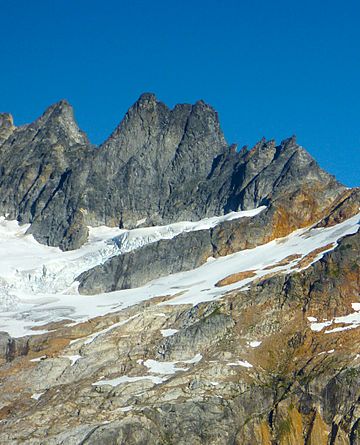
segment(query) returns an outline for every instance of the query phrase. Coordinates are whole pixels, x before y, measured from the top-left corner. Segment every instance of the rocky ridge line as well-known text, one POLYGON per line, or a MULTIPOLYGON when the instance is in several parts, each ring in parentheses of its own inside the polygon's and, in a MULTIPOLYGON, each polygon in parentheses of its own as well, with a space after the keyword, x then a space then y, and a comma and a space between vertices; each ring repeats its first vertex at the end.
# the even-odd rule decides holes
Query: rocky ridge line
POLYGON ((303 148, 297 145, 295 138, 287 139, 277 146, 274 141, 261 140, 253 149, 237 152, 233 146, 227 146, 215 111, 201 100, 193 105, 178 105, 170 109, 152 94, 142 94, 110 137, 99 148, 93 147, 75 122, 72 107, 64 100, 48 108, 43 115, 32 124, 10 129, 0 147, 0 213, 23 223, 31 223, 30 231, 40 242, 67 250, 78 248, 87 240, 89 226, 105 225, 119 227, 134 227, 141 220, 145 225, 162 224, 184 220, 194 220, 238 210, 245 210, 271 204, 287 207, 292 199, 302 199, 302 204, 309 207, 320 206, 319 213, 345 190, 334 178, 323 171, 303 148))

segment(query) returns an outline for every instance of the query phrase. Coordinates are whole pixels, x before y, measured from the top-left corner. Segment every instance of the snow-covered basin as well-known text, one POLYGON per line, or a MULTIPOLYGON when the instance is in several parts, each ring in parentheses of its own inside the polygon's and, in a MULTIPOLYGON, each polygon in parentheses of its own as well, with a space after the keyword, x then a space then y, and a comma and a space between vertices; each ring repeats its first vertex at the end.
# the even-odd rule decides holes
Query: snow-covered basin
MULTIPOLYGON (((8 290, 17 299, 13 309, 0 315, 0 330, 7 331, 15 337, 34 333, 30 327, 40 326, 50 321, 55 321, 67 318, 80 322, 93 317, 116 311, 154 297, 173 294, 174 298, 163 304, 194 304, 219 298, 226 292, 246 285, 255 278, 270 273, 265 268, 292 254, 305 255, 313 250, 336 242, 345 235, 356 233, 359 227, 359 214, 331 228, 307 229, 298 230, 289 236, 252 249, 246 250, 224 257, 212 259, 199 268, 157 279, 139 288, 119 291, 91 296, 84 296, 76 294, 76 285, 73 281, 78 274, 120 252, 122 248, 129 250, 163 237, 171 238, 182 231, 199 230, 210 224, 216 225, 220 218, 211 218, 194 223, 179 223, 167 226, 132 230, 124 232, 118 229, 100 228, 90 231, 90 241, 78 251, 65 252, 38 244, 32 237, 24 234, 25 229, 12 223, 12 231, 8 230, 9 222, 1 221, 0 226, 0 275, 8 290), (257 276, 223 287, 214 287, 217 282, 228 275, 247 270, 256 270, 257 276), (43 282, 42 286, 34 285, 33 273, 43 282), (48 278, 48 270, 52 270, 56 277, 48 278), (45 270, 43 278, 39 277, 39 268, 45 270)), ((277 267, 276 270, 290 271, 291 264, 277 267)), ((318 260, 326 252, 320 252, 314 261, 318 260)), ((262 210, 257 209, 253 214, 262 210)))

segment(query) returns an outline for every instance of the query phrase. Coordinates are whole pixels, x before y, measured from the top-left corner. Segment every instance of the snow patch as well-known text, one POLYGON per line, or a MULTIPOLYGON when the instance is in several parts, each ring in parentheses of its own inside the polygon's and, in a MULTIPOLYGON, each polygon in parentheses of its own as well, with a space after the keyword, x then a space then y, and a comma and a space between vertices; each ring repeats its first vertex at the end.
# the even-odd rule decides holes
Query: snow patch
POLYGON ((168 337, 173 335, 179 331, 178 329, 164 329, 160 331, 163 337, 168 337))
POLYGON ((252 348, 256 348, 261 345, 262 342, 260 341, 251 341, 247 344, 252 348))
POLYGON ((127 406, 119 408, 119 411, 126 412, 130 411, 134 408, 132 407, 134 406, 130 405, 128 406, 127 406))
POLYGON ((331 325, 332 323, 332 321, 326 321, 322 322, 312 322, 310 326, 311 330, 317 332, 319 332, 324 328, 331 325))
MULTIPOLYGON (((325 334, 334 333, 344 331, 351 329, 354 329, 360 326, 360 311, 357 309, 353 313, 343 316, 335 317, 333 320, 321 322, 315 322, 310 325, 311 330, 318 332, 322 331, 326 327, 336 324, 344 324, 349 326, 341 326, 328 330, 324 330, 325 334)), ((357 303, 353 303, 353 307, 358 308, 357 303)))
POLYGON ((177 367, 177 363, 192 364, 196 364, 202 360, 202 354, 196 354, 193 358, 186 360, 181 360, 170 362, 162 361, 162 362, 150 359, 145 361, 141 360, 138 360, 138 363, 143 365, 148 368, 148 372, 164 375, 174 374, 179 371, 186 371, 190 368, 177 367))
POLYGON ((167 379, 156 376, 149 375, 141 376, 136 376, 132 377, 125 375, 122 376, 117 378, 106 380, 101 380, 91 384, 94 386, 102 386, 109 385, 114 387, 120 385, 120 384, 131 383, 136 382, 142 380, 150 380, 155 384, 159 384, 166 380, 167 379))
POLYGON ((31 395, 31 399, 38 400, 39 400, 44 393, 45 392, 40 392, 42 393, 35 393, 31 395))
POLYGON ((228 366, 241 366, 247 368, 251 368, 254 366, 247 361, 238 360, 238 361, 230 363, 227 363, 228 366))
POLYGON ((335 351, 336 350, 332 349, 328 351, 324 351, 317 354, 319 355, 328 354, 331 354, 335 352, 335 351))
POLYGON ((147 217, 146 217, 142 219, 141 219, 136 222, 136 227, 137 227, 145 223, 147 219, 147 217))
POLYGON ((181 368, 176 367, 177 362, 161 362, 154 360, 149 359, 143 362, 143 364, 149 369, 148 373, 149 372, 156 374, 166 375, 173 374, 179 371, 186 371, 189 369, 187 368, 181 368))
POLYGON ((38 362, 42 361, 48 357, 45 355, 32 359, 30 359, 30 362, 38 362))
POLYGON ((69 359, 71 362, 70 366, 72 367, 76 362, 82 358, 82 356, 80 355, 62 355, 64 356, 59 356, 61 357, 69 359))
POLYGON ((186 360, 182 361, 183 363, 190 364, 194 364, 198 363, 202 360, 203 356, 200 353, 196 354, 193 358, 186 360))

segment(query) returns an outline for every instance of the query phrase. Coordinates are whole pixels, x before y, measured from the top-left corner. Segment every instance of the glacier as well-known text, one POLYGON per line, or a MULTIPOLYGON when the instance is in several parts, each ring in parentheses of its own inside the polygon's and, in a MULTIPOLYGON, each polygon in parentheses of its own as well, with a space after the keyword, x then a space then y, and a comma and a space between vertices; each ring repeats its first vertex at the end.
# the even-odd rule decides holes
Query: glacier
POLYGON ((154 280, 139 288, 129 289, 91 296, 78 295, 75 279, 80 273, 105 261, 115 255, 130 251, 160 239, 168 239, 186 231, 199 230, 212 227, 225 220, 254 216, 265 209, 261 207, 247 212, 234 212, 224 216, 209 218, 196 222, 182 222, 163 226, 140 228, 129 230, 105 227, 90 228, 89 241, 79 250, 64 252, 59 249, 39 244, 32 236, 26 233, 28 226, 21 226, 15 221, 8 221, 4 218, 0 218, 0 330, 6 331, 14 337, 38 334, 45 332, 41 327, 49 322, 67 320, 71 323, 79 323, 101 315, 116 311, 158 296, 168 295, 172 298, 158 305, 188 304, 195 305, 201 302, 214 300, 235 289, 247 289, 251 282, 272 272, 289 273, 301 269, 300 262, 303 257, 316 249, 328 247, 317 254, 307 266, 321 258, 326 252, 335 248, 340 238, 358 232, 360 213, 341 223, 327 228, 306 228, 298 230, 284 238, 275 240, 255 248, 241 251, 224 257, 212 258, 197 269, 186 272, 182 272, 154 280), (222 287, 215 286, 217 282, 227 276, 249 270, 255 271, 255 275, 222 287), (287 264, 276 265, 285 258, 296 253, 299 257, 287 264))

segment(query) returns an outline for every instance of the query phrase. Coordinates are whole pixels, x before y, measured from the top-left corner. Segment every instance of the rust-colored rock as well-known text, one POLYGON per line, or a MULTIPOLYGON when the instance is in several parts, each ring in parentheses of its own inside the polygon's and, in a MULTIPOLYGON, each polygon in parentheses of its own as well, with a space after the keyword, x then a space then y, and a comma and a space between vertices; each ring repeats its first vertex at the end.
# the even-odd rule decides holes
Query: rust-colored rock
POLYGON ((247 270, 249 271, 244 271, 240 272, 230 275, 219 281, 215 284, 216 287, 220 287, 229 285, 243 280, 249 278, 256 276, 256 272, 252 270, 247 270))

